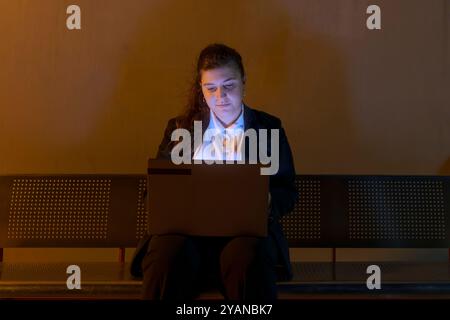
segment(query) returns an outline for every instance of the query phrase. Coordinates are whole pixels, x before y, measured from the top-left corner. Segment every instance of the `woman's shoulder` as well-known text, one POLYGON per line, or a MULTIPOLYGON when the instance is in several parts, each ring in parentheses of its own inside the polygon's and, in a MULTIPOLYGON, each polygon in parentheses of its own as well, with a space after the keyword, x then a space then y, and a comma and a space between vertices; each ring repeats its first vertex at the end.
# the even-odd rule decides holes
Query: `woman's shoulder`
POLYGON ((251 116, 253 117, 256 122, 268 128, 281 128, 281 120, 277 117, 266 112, 250 107, 246 106, 250 111, 251 116))
POLYGON ((175 116, 177 117, 170 118, 167 123, 166 128, 167 129, 171 130, 171 131, 177 128, 181 120, 181 116, 175 116))

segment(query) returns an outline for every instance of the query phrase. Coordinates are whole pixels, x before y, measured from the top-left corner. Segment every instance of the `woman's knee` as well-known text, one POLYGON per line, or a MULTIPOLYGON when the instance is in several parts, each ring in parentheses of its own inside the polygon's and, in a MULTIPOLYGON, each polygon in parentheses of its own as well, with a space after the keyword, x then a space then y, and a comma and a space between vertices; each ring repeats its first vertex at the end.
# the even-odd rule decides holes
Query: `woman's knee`
POLYGON ((166 235, 156 235, 152 237, 146 254, 142 262, 142 268, 144 273, 150 268, 159 270, 162 272, 168 272, 182 268, 188 270, 190 267, 195 268, 196 263, 195 259, 197 253, 193 241, 187 236, 175 234, 168 234, 166 235))
POLYGON ((188 237, 180 235, 166 235, 162 236, 157 236, 151 240, 147 253, 142 263, 143 272, 144 276, 143 281, 143 295, 144 299, 184 299, 191 298, 195 293, 194 285, 198 272, 200 263, 198 250, 194 242, 188 237))
POLYGON ((232 240, 224 249, 221 256, 221 274, 225 297, 232 300, 251 299, 273 300, 277 298, 275 264, 277 251, 271 238, 238 237, 232 240))
POLYGON ((232 270, 239 270, 242 272, 246 272, 253 268, 275 268, 276 262, 276 250, 271 241, 274 241, 268 237, 264 238, 252 237, 236 237, 227 244, 222 251, 220 259, 221 269, 223 273, 232 270))

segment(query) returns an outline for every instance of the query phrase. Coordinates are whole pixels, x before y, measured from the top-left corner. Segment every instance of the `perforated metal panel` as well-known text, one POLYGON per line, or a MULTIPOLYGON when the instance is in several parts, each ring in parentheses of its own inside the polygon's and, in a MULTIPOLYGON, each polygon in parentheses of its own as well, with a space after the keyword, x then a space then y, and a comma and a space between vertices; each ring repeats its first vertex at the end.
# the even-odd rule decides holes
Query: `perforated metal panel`
MULTIPOLYGON (((416 176, 354 176, 332 175, 299 175, 295 181, 300 195, 294 211, 281 220, 290 247, 377 247, 450 248, 450 177, 416 176)), ((0 176, 0 247, 134 247, 147 229, 147 218, 144 195, 147 175, 110 175, 30 175, 0 176)))
POLYGON ((147 221, 148 215, 146 210, 145 201, 145 195, 147 180, 145 179, 140 179, 139 182, 139 186, 137 204, 137 210, 136 233, 136 239, 141 239, 144 235, 147 229, 147 221))
POLYGON ((293 212, 283 217, 282 222, 285 235, 291 247, 373 247, 446 248, 450 247, 450 177, 429 176, 345 175, 300 175, 295 178, 299 196, 293 212))
POLYGON ((69 240, 80 239, 106 239, 108 224, 108 214, 110 199, 111 179, 91 179, 49 178, 45 179, 32 178, 28 179, 13 179, 12 193, 9 211, 7 238, 16 240, 23 239, 65 239, 69 240))
POLYGON ((285 216, 281 220, 285 236, 288 241, 307 240, 319 240, 321 237, 321 184, 319 180, 315 180, 301 179, 297 178, 295 182, 299 195, 297 202, 295 205, 293 212, 285 216))
POLYGON ((444 205, 444 187, 442 181, 404 181, 380 180, 376 181, 356 180, 349 180, 348 184, 349 208, 349 229, 350 239, 372 240, 444 240, 446 236, 446 223, 444 205))
POLYGON ((137 245, 136 232, 137 213, 142 210, 142 188, 139 196, 139 182, 147 180, 145 175, 131 175, 109 174, 96 175, 88 174, 65 174, 61 175, 20 175, 0 176, 0 247, 131 247, 137 245))

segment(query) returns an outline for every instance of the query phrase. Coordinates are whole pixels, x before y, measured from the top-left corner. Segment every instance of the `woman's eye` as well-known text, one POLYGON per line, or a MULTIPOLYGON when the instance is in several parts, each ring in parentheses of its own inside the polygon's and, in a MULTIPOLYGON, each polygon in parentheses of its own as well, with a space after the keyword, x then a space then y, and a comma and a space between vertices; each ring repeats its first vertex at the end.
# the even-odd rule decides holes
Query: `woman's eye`
POLYGON ((208 88, 206 89, 210 92, 214 92, 215 90, 215 88, 208 88))
POLYGON ((227 89, 232 89, 234 87, 231 83, 231 85, 225 85, 226 90, 227 89))

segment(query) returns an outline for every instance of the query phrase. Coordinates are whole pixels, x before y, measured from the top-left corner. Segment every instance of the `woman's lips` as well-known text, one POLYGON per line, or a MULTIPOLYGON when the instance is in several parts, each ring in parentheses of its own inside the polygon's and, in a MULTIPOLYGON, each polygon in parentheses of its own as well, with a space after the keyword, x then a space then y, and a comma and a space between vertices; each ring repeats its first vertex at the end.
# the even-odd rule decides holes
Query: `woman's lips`
POLYGON ((219 107, 223 107, 228 106, 231 104, 230 103, 217 105, 215 106, 219 107))

